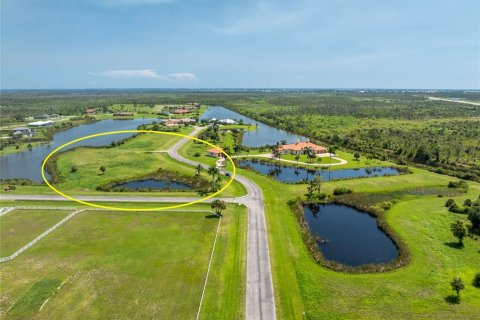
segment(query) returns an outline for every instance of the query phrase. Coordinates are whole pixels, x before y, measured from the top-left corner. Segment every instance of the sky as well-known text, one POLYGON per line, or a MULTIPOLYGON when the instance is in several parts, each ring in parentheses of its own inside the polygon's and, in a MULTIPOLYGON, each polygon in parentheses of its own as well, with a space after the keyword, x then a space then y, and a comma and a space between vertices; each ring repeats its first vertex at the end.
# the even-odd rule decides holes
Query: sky
POLYGON ((480 0, 305 0, 239 1, 189 0, 1 0, 1 56, 0 89, 103 88, 393 88, 480 89, 480 0))

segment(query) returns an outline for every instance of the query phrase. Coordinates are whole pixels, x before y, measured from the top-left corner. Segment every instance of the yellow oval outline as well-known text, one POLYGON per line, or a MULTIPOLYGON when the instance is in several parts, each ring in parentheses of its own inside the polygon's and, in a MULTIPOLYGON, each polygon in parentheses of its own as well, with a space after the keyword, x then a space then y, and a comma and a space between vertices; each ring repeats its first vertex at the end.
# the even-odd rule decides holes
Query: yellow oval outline
POLYGON ((221 148, 213 144, 198 138, 191 136, 178 133, 160 131, 138 130, 120 130, 118 131, 112 131, 94 134, 86 136, 73 140, 62 145, 54 150, 49 154, 47 156, 42 163, 41 170, 42 177, 46 184, 56 193, 68 199, 78 203, 97 208, 121 211, 160 211, 177 208, 184 207, 198 203, 214 197, 225 190, 234 180, 236 173, 236 167, 231 157, 221 148), (121 134, 123 133, 148 133, 165 134, 195 140, 208 145, 221 151, 225 155, 232 165, 233 168, 231 177, 225 186, 218 191, 212 194, 191 202, 171 206, 155 208, 125 208, 101 205, 78 199, 70 196, 58 190, 49 183, 45 175, 45 167, 46 163, 50 158, 53 155, 58 151, 74 143, 95 137, 116 134, 121 134))

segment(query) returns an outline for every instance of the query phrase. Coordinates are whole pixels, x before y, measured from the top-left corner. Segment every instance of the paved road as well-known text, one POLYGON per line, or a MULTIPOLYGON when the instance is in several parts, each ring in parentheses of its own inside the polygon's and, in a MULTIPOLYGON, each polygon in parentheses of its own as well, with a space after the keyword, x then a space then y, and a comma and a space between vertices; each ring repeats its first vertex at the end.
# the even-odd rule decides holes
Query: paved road
MULTIPOLYGON (((276 316, 271 272, 263 196, 260 189, 254 182, 247 178, 236 174, 235 180, 243 184, 247 191, 247 195, 242 197, 232 198, 220 198, 225 201, 230 202, 237 202, 246 205, 248 209, 247 263, 246 306, 246 320, 275 320, 276 316)), ((77 196, 78 199, 85 201, 94 202, 98 201, 103 202, 184 202, 198 200, 198 198, 182 197, 140 197, 118 196, 77 196)), ((0 200, 32 200, 55 201, 70 201, 62 196, 54 195, 34 195, 0 194, 0 200)), ((196 166, 200 163, 181 157, 178 153, 178 149, 186 143, 188 139, 184 138, 173 146, 168 152, 170 156, 178 161, 194 166, 196 166)), ((204 128, 198 127, 189 135, 194 136, 204 128)), ((213 199, 208 199, 207 202, 213 201, 213 199)), ((221 171, 224 175, 226 171, 221 171)))
MULTIPOLYGON (((247 191, 247 196, 237 198, 239 203, 246 205, 248 209, 248 226, 247 249, 247 270, 246 301, 246 319, 261 319, 265 320, 276 319, 271 270, 270 264, 268 242, 263 196, 260 188, 251 180, 237 174, 235 180, 243 184, 247 191)), ((186 143, 189 139, 185 138, 174 145, 169 151, 169 155, 176 160, 196 167, 200 163, 184 158, 178 154, 178 149, 186 143)), ((204 128, 198 127, 189 135, 194 136, 204 128)), ((224 174, 226 171, 220 171, 224 174)))
MULTIPOLYGON (((258 157, 272 159, 277 160, 275 161, 280 161, 297 164, 304 165, 322 167, 326 167, 343 165, 348 163, 349 162, 345 160, 335 156, 331 156, 333 157, 331 158, 339 161, 338 163, 324 164, 319 164, 303 162, 298 162, 295 160, 291 160, 279 158, 275 158, 272 154, 268 153, 269 154, 263 154, 241 155, 231 157, 233 158, 239 158, 258 157)), ((316 157, 323 158, 323 156, 318 156, 316 157)))

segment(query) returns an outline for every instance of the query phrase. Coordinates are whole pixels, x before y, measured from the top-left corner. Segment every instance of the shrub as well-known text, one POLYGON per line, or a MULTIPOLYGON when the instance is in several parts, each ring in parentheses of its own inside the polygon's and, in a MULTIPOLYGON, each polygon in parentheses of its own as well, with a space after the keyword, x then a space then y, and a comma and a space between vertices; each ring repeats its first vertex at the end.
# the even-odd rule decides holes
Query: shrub
POLYGON ((197 151, 194 155, 194 157, 200 157, 201 154, 198 152, 197 151))
POLYGON ((333 194, 336 195, 340 195, 353 193, 353 190, 351 189, 346 188, 342 187, 338 187, 334 189, 333 194))
POLYGON ((471 207, 472 205, 472 200, 470 199, 466 199, 463 204, 464 206, 471 207))
POLYGON ((464 190, 465 192, 467 191, 469 187, 466 181, 462 180, 458 180, 460 181, 450 181, 448 184, 448 188, 460 188, 464 190))
POLYGON ((392 204, 391 202, 382 202, 380 205, 380 207, 384 210, 389 210, 391 208, 392 204))
POLYGON ((480 288, 480 272, 476 274, 474 278, 473 283, 472 282, 473 286, 474 286, 478 288, 480 288))
POLYGON ((449 211, 453 213, 465 213, 464 210, 455 203, 454 203, 449 207, 449 211))
POLYGON ((468 220, 470 221, 472 225, 472 229, 476 230, 480 230, 480 207, 476 206, 474 207, 473 207, 468 210, 468 220))
POLYGON ((448 208, 452 206, 454 203, 455 205, 455 200, 450 198, 450 199, 447 200, 445 204, 445 207, 449 207, 448 208))

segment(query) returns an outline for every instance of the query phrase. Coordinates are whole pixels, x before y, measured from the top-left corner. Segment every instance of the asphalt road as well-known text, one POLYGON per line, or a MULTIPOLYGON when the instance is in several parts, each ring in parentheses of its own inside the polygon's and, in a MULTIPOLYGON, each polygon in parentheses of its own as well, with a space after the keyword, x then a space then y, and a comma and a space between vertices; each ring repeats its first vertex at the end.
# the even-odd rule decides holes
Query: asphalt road
MULTIPOLYGON (((238 202, 244 204, 248 209, 248 222, 247 255, 246 314, 246 319, 260 319, 265 320, 276 319, 275 307, 269 253, 263 196, 260 188, 251 180, 237 174, 234 179, 243 184, 247 191, 247 196, 236 198, 238 202)), ((189 139, 185 138, 174 145, 169 151, 169 155, 176 160, 194 166, 198 166, 197 162, 184 158, 178 154, 178 149, 186 143, 189 139)), ((197 128, 189 134, 194 137, 202 128, 197 128)), ((208 166, 202 165, 205 169, 208 166)), ((223 174, 227 171, 221 171, 223 174)))
MULTIPOLYGON (((219 198, 227 202, 236 202, 247 206, 248 210, 247 260, 246 307, 246 319, 259 320, 272 320, 276 318, 272 279, 270 263, 268 241, 263 196, 261 190, 254 182, 247 178, 236 174, 235 180, 244 185, 247 191, 247 195, 242 197, 232 198, 219 198)), ((84 201, 93 202, 173 202, 178 203, 194 201, 200 198, 180 197, 140 197, 118 196, 77 196, 76 198, 84 201)), ((71 201, 59 195, 32 195, 0 194, 0 200, 26 200, 57 201, 71 201)), ((173 146, 168 152, 170 156, 178 161, 194 166, 196 166, 200 163, 181 157, 178 153, 178 149, 186 143, 188 139, 184 138, 173 146)), ((194 136, 204 128, 197 127, 190 135, 194 136)), ((209 199, 205 202, 210 202, 215 199, 209 199)), ((221 171, 223 175, 227 171, 221 171)), ((201 165, 206 168, 209 166, 201 165)))

